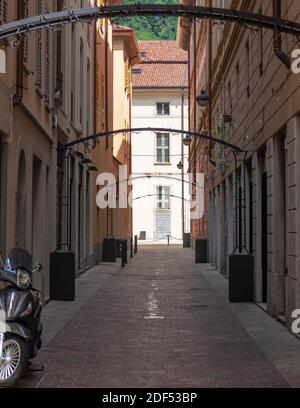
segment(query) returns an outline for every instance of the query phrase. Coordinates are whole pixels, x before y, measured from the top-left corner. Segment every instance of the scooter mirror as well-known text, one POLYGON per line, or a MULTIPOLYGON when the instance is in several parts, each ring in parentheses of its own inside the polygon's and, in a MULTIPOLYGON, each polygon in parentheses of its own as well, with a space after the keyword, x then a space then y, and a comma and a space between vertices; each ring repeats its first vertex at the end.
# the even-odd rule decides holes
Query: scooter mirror
POLYGON ((37 264, 32 270, 33 273, 42 271, 43 270, 43 266, 41 264, 37 264))

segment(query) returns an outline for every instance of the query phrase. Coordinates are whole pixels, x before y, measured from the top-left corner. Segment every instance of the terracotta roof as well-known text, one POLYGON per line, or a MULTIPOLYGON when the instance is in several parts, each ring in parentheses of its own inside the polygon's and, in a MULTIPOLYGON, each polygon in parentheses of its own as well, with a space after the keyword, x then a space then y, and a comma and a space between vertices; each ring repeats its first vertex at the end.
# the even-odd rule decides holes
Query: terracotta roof
POLYGON ((139 41, 140 57, 141 63, 133 68, 133 84, 134 88, 144 88, 187 87, 187 69, 188 57, 187 53, 179 48, 175 41, 139 41))

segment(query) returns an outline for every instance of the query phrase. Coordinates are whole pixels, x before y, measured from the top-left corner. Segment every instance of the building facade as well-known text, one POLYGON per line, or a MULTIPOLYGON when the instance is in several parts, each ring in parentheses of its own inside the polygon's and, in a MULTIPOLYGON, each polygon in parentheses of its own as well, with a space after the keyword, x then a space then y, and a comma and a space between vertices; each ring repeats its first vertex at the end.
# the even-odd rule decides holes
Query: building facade
MULTIPOLYGON (((132 67, 139 61, 137 44, 134 31, 129 28, 113 24, 108 21, 99 23, 97 31, 96 70, 96 133, 121 129, 129 129, 131 125, 132 93, 132 86, 131 77, 132 67)), ((94 147, 93 154, 93 159, 98 170, 94 177, 95 198, 104 185, 97 183, 97 176, 102 173, 110 173, 116 181, 106 183, 111 184, 116 183, 116 208, 106 208, 102 209, 97 207, 94 210, 94 248, 97 262, 103 259, 103 243, 106 238, 125 239, 129 240, 132 236, 132 209, 130 205, 125 208, 121 208, 119 197, 120 178, 123 177, 122 183, 127 184, 131 171, 131 132, 123 132, 99 138, 94 147), (125 166, 126 176, 120 169, 125 166)), ((127 190, 127 201, 129 203, 130 185, 127 190)))
MULTIPOLYGON (((188 179, 186 175, 188 168, 188 148, 182 144, 183 134, 161 130, 153 132, 144 131, 133 134, 132 145, 133 208, 134 212, 134 234, 141 239, 152 242, 166 242, 166 236, 170 236, 172 241, 179 243, 183 237, 183 232, 189 232, 189 196, 188 179)), ((188 122, 187 73, 187 53, 179 49, 174 41, 139 41, 141 63, 133 69, 133 85, 134 89, 132 118, 134 128, 145 128, 145 127, 188 130, 188 122)))
MULTIPOLYGON (((108 127, 112 129, 114 125, 111 119, 104 121, 113 111, 113 81, 110 75, 112 68, 107 69, 108 76, 102 82, 101 67, 99 81, 96 60, 103 62, 112 52, 112 40, 106 51, 101 42, 110 29, 106 29, 111 23, 98 20, 98 22, 69 24, 55 30, 49 29, 39 30, 23 37, 22 41, 11 40, 1 46, 6 55, 6 73, 0 73, 0 251, 4 258, 13 247, 24 248, 33 254, 33 262, 43 263, 44 271, 36 275, 34 285, 43 292, 45 302, 50 298, 50 254, 57 250, 70 250, 75 253, 77 275, 100 260, 96 253, 98 242, 97 231, 105 227, 96 223, 96 162, 101 156, 94 142, 80 143, 65 151, 62 146, 108 127)), ((91 6, 96 4, 91 0, 72 1, 66 0, 12 1, 0 0, 0 24, 48 12, 91 6)), ((118 0, 110 0, 106 4, 118 4, 118 0)))
MULTIPOLYGON (((269 314, 282 321, 290 328, 293 310, 300 308, 299 241, 299 182, 297 178, 299 163, 299 134, 300 129, 299 110, 300 77, 290 70, 290 59, 293 49, 298 48, 292 37, 260 28, 251 30, 236 24, 225 23, 206 28, 204 36, 200 26, 194 35, 194 26, 190 25, 185 35, 180 27, 182 45, 187 46, 193 53, 192 38, 196 38, 196 57, 200 75, 203 71, 200 66, 206 66, 205 81, 209 81, 210 89, 206 92, 210 97, 210 103, 204 114, 210 115, 210 132, 246 151, 247 155, 239 154, 235 162, 232 150, 213 143, 208 152, 209 165, 206 180, 209 226, 209 260, 222 274, 228 275, 228 255, 234 251, 240 252, 249 251, 254 256, 254 291, 255 301, 265 307, 269 314), (207 52, 203 53, 200 46, 201 41, 205 41, 207 52)), ((299 21, 299 3, 294 0, 287 2, 272 0, 212 2, 211 5, 237 9, 299 21)), ((200 80, 200 85, 191 96, 191 101, 196 107, 199 117, 203 117, 203 111, 194 103, 195 94, 200 94, 204 83, 200 80)))

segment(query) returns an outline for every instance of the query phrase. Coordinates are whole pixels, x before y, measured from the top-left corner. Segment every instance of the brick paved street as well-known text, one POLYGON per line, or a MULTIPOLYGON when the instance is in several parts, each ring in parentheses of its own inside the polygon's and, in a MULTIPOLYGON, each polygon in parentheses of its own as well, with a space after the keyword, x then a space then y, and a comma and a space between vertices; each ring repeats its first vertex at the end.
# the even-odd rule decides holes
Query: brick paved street
POLYGON ((156 247, 148 246, 140 249, 139 253, 125 269, 117 268, 105 279, 101 285, 47 344, 39 355, 39 361, 46 365, 44 372, 29 374, 20 385, 24 387, 287 387, 288 383, 275 367, 233 314, 226 300, 221 297, 205 277, 198 266, 194 264, 193 251, 175 247, 156 247))

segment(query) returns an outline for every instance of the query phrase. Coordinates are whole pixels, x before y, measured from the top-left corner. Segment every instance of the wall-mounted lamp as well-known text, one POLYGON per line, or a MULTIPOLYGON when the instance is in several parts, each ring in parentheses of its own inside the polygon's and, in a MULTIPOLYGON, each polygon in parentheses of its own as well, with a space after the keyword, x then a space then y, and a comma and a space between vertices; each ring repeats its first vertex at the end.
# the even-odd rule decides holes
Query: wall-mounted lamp
POLYGON ((192 140, 190 135, 187 135, 183 140, 183 144, 186 146, 190 146, 192 140))
POLYGON ((177 168, 180 170, 182 170, 184 166, 183 165, 182 161, 181 161, 177 164, 177 168))
POLYGON ((196 98, 197 103, 200 107, 204 107, 203 108, 207 106, 210 100, 210 98, 206 93, 204 89, 202 89, 201 93, 196 98))
POLYGON ((73 151, 73 155, 79 159, 82 160, 84 160, 84 156, 83 153, 82 153, 78 151, 73 151))
POLYGON ((89 172, 94 172, 98 171, 98 168, 95 166, 89 166, 87 170, 89 172))
POLYGON ((84 164, 92 164, 94 163, 90 160, 92 159, 86 158, 88 159, 83 159, 81 163, 84 164))

